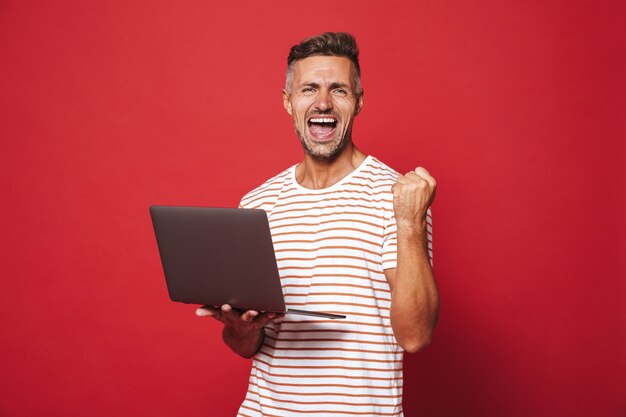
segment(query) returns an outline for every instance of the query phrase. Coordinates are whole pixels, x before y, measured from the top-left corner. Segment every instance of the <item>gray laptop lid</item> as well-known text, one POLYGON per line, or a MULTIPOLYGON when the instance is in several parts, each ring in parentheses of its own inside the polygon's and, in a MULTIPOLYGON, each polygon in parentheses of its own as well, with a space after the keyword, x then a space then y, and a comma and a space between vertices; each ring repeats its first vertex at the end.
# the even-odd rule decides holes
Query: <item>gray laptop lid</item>
POLYGON ((170 298, 178 302, 216 306, 228 304, 237 309, 277 312, 283 313, 288 312, 333 318, 344 318, 344 316, 298 310, 286 310, 266 213, 262 210, 248 209, 159 206, 151 206, 150 211, 170 298))

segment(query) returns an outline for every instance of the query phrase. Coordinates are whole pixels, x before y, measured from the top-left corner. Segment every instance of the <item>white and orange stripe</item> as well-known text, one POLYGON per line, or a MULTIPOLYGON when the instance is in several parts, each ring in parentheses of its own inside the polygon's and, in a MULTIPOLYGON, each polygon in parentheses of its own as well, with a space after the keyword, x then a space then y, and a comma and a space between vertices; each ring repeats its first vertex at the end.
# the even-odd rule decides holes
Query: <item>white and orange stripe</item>
MULTIPOLYGON (((246 195, 241 202, 241 207, 262 209, 267 212, 286 304, 290 307, 343 314, 347 316, 344 321, 289 315, 280 323, 267 326, 264 343, 254 358, 248 391, 239 411, 240 417, 281 416, 402 416, 402 367, 403 351, 394 337, 390 322, 391 293, 384 274, 384 269, 395 268, 397 243, 391 188, 399 174, 374 157, 369 156, 357 169, 333 186, 318 191, 302 188, 295 179, 295 165, 289 168, 246 195)), ((429 252, 431 247, 429 218, 429 252)))

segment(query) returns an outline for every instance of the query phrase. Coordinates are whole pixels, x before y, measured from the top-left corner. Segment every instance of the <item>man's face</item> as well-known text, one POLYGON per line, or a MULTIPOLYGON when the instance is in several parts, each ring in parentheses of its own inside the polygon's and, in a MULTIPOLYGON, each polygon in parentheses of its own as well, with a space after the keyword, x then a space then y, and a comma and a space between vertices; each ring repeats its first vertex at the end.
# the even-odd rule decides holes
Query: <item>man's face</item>
POLYGON ((291 92, 283 91, 283 99, 285 108, 292 117, 295 129, 304 149, 309 155, 322 160, 331 160, 338 156, 344 147, 351 139, 352 121, 361 109, 363 102, 362 94, 357 95, 355 81, 355 69, 353 64, 348 58, 331 56, 314 56, 297 61, 294 66, 293 79, 291 85, 291 92))

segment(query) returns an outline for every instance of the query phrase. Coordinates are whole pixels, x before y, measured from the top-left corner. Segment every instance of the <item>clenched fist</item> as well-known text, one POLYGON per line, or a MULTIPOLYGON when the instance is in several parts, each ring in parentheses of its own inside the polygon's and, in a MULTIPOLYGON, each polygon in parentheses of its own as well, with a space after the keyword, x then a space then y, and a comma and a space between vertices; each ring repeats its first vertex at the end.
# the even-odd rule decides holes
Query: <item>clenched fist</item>
POLYGON ((405 175, 398 178, 396 183, 392 187, 394 211, 398 228, 417 228, 424 230, 426 226, 426 219, 427 211, 434 199, 437 185, 435 180, 426 169, 419 167, 405 175))

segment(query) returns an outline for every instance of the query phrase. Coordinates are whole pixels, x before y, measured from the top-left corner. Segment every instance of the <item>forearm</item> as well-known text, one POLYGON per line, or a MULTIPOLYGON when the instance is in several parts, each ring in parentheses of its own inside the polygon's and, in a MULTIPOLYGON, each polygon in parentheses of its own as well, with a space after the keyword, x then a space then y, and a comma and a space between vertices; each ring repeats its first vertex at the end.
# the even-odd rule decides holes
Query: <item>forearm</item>
POLYGON ((259 329, 255 329, 245 334, 236 334, 229 326, 224 326, 222 333, 222 337, 225 344, 231 348, 237 354, 245 358, 250 358, 258 351, 265 337, 265 332, 263 326, 259 329))
POLYGON ((430 342, 434 328, 437 322, 439 309, 439 296, 428 254, 426 221, 421 224, 405 225, 399 224, 397 235, 398 242, 397 265, 392 293, 391 310, 391 322, 394 334, 400 345, 408 352, 415 352, 430 342))

